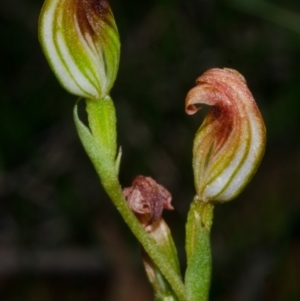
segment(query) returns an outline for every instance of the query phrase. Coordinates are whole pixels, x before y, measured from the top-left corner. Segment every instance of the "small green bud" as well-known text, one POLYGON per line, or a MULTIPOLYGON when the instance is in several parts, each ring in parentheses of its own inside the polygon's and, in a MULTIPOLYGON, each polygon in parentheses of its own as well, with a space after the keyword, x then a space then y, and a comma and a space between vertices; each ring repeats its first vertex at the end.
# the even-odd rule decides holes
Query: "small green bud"
POLYGON ((193 166, 196 190, 198 198, 203 201, 229 201, 239 194, 251 179, 255 173, 260 163, 264 153, 266 140, 266 131, 263 119, 243 76, 235 70, 229 69, 210 69, 196 80, 197 86, 190 90, 186 99, 186 110, 187 114, 195 114, 199 108, 195 106, 202 103, 213 106, 195 136, 193 151, 193 166))
POLYGON ((66 90, 75 95, 87 98, 98 99, 102 98, 109 94, 115 80, 118 69, 120 50, 120 44, 118 32, 111 9, 107 1, 103 0, 46 0, 42 9, 39 22, 39 39, 46 57, 51 67, 62 85, 66 90))

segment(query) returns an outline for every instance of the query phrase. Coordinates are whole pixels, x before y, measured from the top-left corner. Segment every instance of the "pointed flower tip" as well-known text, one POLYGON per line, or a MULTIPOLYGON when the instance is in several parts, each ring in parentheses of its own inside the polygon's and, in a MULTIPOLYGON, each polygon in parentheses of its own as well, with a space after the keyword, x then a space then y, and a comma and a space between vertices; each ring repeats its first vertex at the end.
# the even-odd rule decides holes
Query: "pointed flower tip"
POLYGON ((120 45, 118 32, 110 6, 106 0, 46 0, 41 11, 39 23, 39 39, 46 57, 50 65, 63 87, 69 92, 76 95, 87 98, 101 98, 108 94, 114 83, 118 70, 120 49, 120 45))
POLYGON ((198 198, 204 201, 227 201, 232 199, 239 194, 251 179, 255 173, 259 165, 264 153, 266 140, 266 131, 263 119, 243 76, 235 70, 229 69, 210 69, 197 79, 195 87, 189 91, 186 100, 186 112, 191 115, 197 112, 199 104, 206 104, 212 106, 204 121, 197 132, 195 137, 193 151, 193 167, 197 194, 198 198))

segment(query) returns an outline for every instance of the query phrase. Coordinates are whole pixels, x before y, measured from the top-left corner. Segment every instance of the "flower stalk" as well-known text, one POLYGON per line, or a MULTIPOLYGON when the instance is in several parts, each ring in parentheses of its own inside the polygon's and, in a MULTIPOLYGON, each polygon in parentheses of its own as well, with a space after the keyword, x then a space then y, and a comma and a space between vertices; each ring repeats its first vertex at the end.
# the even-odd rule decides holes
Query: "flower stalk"
POLYGON ((191 205, 188 216, 186 227, 186 242, 187 268, 185 274, 185 284, 187 296, 187 301, 207 301, 209 297, 209 292, 212 270, 212 263, 210 241, 210 232, 212 224, 214 206, 209 203, 205 203, 201 201, 196 197, 195 197, 191 205))
MULTIPOLYGON (((97 137, 94 137, 92 133, 99 133, 96 135, 102 137, 102 134, 97 132, 97 128, 106 132, 105 123, 105 119, 98 119, 100 127, 98 123, 91 123, 92 125, 96 125, 96 129, 91 130, 84 125, 80 120, 77 113, 77 104, 74 109, 74 119, 77 131, 84 148, 93 164, 98 175, 101 181, 102 185, 124 220, 143 247, 151 259, 160 270, 162 274, 166 279, 180 301, 186 301, 184 285, 178 272, 173 269, 173 259, 170 260, 163 252, 153 237, 150 236, 131 210, 125 198, 121 187, 119 183, 114 161, 111 156, 111 151, 98 141, 97 137)), ((97 106, 94 105, 89 107, 88 113, 93 116, 97 116, 99 114, 99 110, 97 106)), ((108 101, 103 108, 102 114, 109 115, 111 108, 108 101)))

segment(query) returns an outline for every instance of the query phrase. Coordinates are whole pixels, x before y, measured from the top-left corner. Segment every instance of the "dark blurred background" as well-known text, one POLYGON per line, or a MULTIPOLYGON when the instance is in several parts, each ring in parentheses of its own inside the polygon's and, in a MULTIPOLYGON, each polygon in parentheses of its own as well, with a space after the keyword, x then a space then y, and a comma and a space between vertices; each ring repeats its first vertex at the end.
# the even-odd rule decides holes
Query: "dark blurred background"
MULTIPOLYGON (((127 187, 134 176, 140 174, 152 176, 172 192, 175 211, 164 214, 174 236, 183 268, 185 268, 184 241, 184 226, 189 205, 194 193, 191 163, 191 153, 193 137, 205 114, 205 110, 191 117, 184 113, 184 100, 187 92, 194 84, 195 79, 207 69, 214 67, 230 67, 238 70, 245 76, 265 120, 268 136, 266 153, 260 168, 251 183, 237 199, 229 203, 216 206, 212 235, 213 271, 211 301, 284 301, 300 301, 300 31, 300 0, 271 0, 267 2, 256 0, 164 0, 132 1, 110 0, 120 34, 122 43, 120 70, 112 93, 118 116, 119 143, 123 148, 120 180, 127 187)), ((76 98, 63 90, 48 67, 37 40, 37 22, 43 0, 1 0, 0 7, 0 261, 0 300, 91 301, 152 301, 152 291, 143 270, 138 243, 129 231, 101 187, 95 172, 80 144, 72 119, 72 111, 76 98)))

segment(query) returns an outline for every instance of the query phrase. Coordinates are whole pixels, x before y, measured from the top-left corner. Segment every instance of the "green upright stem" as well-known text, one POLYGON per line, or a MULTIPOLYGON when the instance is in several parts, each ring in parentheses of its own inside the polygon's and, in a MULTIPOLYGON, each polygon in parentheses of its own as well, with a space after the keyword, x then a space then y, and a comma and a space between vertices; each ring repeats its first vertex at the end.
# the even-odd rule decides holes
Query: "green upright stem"
POLYGON ((213 205, 199 201, 196 197, 192 202, 188 217, 186 228, 186 241, 187 263, 187 268, 185 276, 185 282, 187 301, 208 301, 211 278, 212 263, 210 243, 210 230, 212 225, 213 213, 213 205))
POLYGON ((80 120, 77 113, 77 104, 74 109, 74 119, 78 134, 85 149, 94 166, 104 188, 130 229, 139 241, 145 250, 159 268, 171 286, 180 301, 186 301, 184 285, 180 277, 173 268, 168 259, 160 251, 156 243, 146 232, 128 206, 123 194, 122 189, 119 183, 117 172, 116 163, 111 156, 117 148, 111 140, 107 139, 107 132, 112 130, 111 127, 115 130, 115 118, 111 118, 115 113, 110 97, 105 97, 105 99, 99 100, 87 100, 87 110, 90 129, 85 126, 80 120), (94 118, 97 118, 99 122, 95 122, 94 118), (110 145, 112 149, 106 149, 110 145), (101 141, 107 141, 102 144, 101 141))

